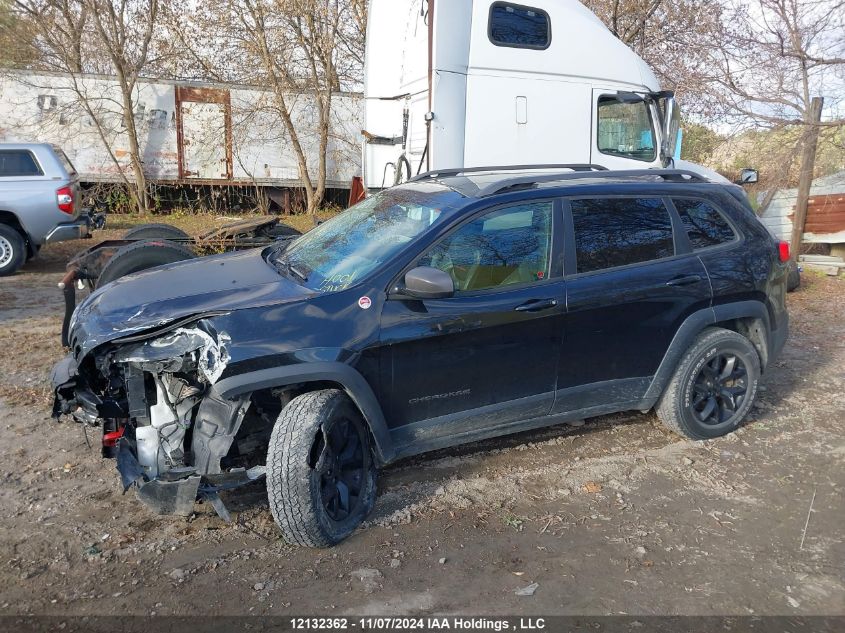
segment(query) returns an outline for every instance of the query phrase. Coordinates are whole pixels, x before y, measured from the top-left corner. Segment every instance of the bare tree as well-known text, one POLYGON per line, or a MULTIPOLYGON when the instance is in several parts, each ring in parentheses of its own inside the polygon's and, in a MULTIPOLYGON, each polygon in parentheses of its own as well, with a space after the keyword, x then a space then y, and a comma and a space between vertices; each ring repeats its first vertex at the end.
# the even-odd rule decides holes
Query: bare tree
POLYGON ((153 45, 158 28, 159 0, 14 0, 14 8, 27 22, 39 49, 39 57, 36 63, 30 65, 30 69, 58 72, 66 75, 77 106, 87 115, 115 166, 115 170, 129 191, 134 207, 143 215, 150 209, 136 114, 138 102, 138 79, 154 60, 153 45), (106 91, 92 89, 92 83, 86 75, 92 73, 115 76, 119 94, 118 99, 106 91), (125 134, 128 146, 129 174, 115 151, 115 137, 125 134), (117 114, 120 124, 115 130, 113 114, 117 114))
POLYGON ((801 156, 793 238, 793 258, 799 254, 808 197, 815 166, 816 148, 821 129, 842 128, 845 123, 841 110, 845 78, 845 0, 735 0, 725 8, 722 45, 710 51, 712 75, 709 83, 722 102, 725 117, 738 125, 750 125, 773 129, 794 129, 798 131, 801 156), (828 109, 823 111, 822 104, 825 98, 828 109))
POLYGON ((271 103, 262 103, 261 107, 272 112, 284 133, 284 142, 293 150, 309 213, 316 214, 326 194, 328 148, 333 137, 333 98, 337 91, 360 85, 363 68, 363 44, 366 25, 366 3, 362 0, 225 0, 199 15, 176 9, 169 14, 168 22, 172 25, 174 37, 185 50, 176 73, 265 87, 272 95, 271 103))
POLYGON ((707 65, 710 49, 721 41, 719 36, 722 7, 721 0, 585 0, 585 4, 596 13, 614 34, 643 58, 655 72, 663 87, 674 90, 683 101, 685 113, 695 113, 705 121, 713 107, 705 79, 709 77, 707 65))
POLYGON ((14 11, 12 0, 0 0, 0 68, 9 67, 20 67, 29 65, 37 59, 38 53, 35 47, 32 26, 26 18, 14 11))
POLYGON ((157 24, 160 0, 82 0, 93 16, 94 29, 98 36, 98 43, 111 62, 120 90, 123 120, 126 131, 135 186, 132 191, 139 212, 143 215, 150 209, 135 113, 136 88, 138 79, 150 60, 151 45, 157 24))

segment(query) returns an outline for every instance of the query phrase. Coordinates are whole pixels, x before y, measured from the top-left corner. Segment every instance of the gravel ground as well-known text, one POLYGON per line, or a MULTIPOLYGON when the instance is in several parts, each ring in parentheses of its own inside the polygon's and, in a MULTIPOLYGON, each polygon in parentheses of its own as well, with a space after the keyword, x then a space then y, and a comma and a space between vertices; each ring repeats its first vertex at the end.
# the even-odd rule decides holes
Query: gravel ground
POLYGON ((845 280, 806 275, 803 288, 788 297, 793 331, 783 356, 764 377, 757 405, 745 426, 728 437, 706 442, 687 442, 663 430, 653 414, 619 414, 476 444, 399 463, 382 473, 375 512, 363 529, 332 550, 308 550, 284 544, 273 523, 260 484, 225 497, 236 521, 227 525, 202 504, 189 519, 154 516, 130 494, 121 495, 113 462, 99 459, 97 431, 91 432, 90 448, 79 425, 49 420, 49 369, 63 354, 59 341, 62 296, 55 286, 68 256, 79 244, 53 246, 13 277, 0 279, 0 464, 0 614, 303 615, 462 613, 517 614, 845 615, 845 438, 845 280))

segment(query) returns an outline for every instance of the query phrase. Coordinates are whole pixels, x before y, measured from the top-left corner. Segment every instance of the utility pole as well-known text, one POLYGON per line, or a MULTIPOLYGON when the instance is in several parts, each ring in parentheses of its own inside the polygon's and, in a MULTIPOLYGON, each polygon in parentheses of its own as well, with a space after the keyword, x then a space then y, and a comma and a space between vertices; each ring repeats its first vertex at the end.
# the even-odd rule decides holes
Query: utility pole
POLYGON ((813 97, 810 106, 805 123, 806 129, 804 135, 802 151, 799 183, 795 207, 790 245, 790 256, 793 261, 797 262, 801 248, 807 215, 809 194, 812 183, 822 109, 824 97, 813 97))

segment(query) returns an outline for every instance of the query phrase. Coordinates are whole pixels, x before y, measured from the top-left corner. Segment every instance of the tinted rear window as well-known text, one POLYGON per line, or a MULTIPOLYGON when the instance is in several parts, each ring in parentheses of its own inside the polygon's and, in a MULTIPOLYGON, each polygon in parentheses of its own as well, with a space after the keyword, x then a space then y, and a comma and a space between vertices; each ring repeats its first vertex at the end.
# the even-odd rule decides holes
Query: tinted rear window
POLYGON ((716 208, 709 203, 701 200, 681 199, 672 199, 679 214, 694 249, 701 249, 732 241, 736 238, 732 228, 716 208))
POLYGON ((42 175, 41 170, 31 152, 24 150, 0 150, 0 177, 27 176, 38 176, 42 175))
POLYGON ((572 200, 571 205, 575 235, 578 273, 595 271, 674 256, 674 247, 671 220, 667 210, 660 199, 643 198, 639 199, 602 199, 572 200))
POLYGON ((550 21, 547 13, 539 9, 503 2, 498 2, 493 4, 490 10, 489 25, 489 37, 494 44, 507 47, 544 49, 549 46, 551 34, 550 21))

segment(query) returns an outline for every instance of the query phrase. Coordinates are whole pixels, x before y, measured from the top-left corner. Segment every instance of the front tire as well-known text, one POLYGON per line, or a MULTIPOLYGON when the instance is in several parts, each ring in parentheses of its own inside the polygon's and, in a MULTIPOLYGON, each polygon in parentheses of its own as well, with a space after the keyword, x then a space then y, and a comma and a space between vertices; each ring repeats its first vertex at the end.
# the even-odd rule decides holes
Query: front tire
POLYGON ((752 406, 761 372, 759 354, 748 338, 730 330, 709 327, 698 336, 676 369, 657 406, 657 414, 666 427, 682 436, 695 440, 703 440, 723 436, 737 428, 752 406))
POLYGON ((376 469, 373 461, 369 431, 357 408, 342 390, 330 389, 306 393, 295 398, 282 410, 273 429, 267 455, 267 491, 271 513, 288 543, 314 547, 329 547, 350 536, 372 510, 376 494, 376 469))
POLYGON ((0 223, 0 277, 11 275, 18 271, 23 265, 27 258, 27 253, 26 242, 19 232, 12 227, 5 224, 0 223))

